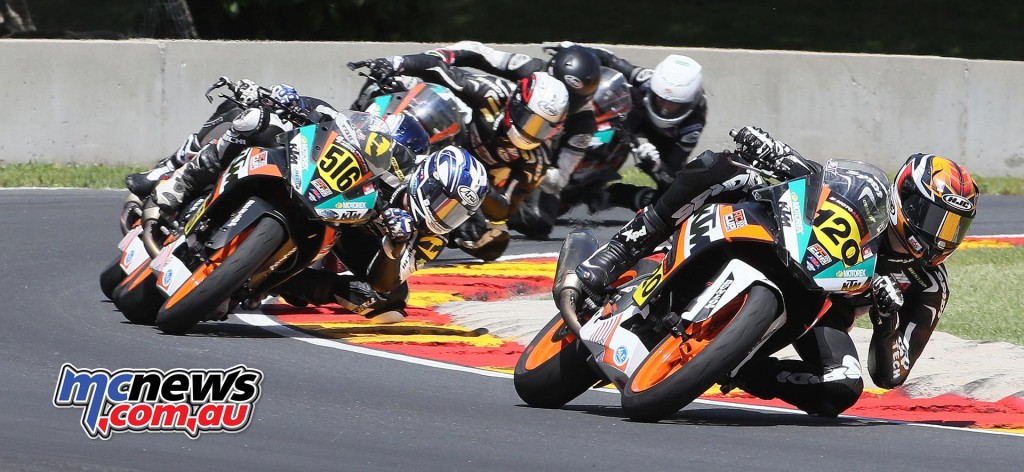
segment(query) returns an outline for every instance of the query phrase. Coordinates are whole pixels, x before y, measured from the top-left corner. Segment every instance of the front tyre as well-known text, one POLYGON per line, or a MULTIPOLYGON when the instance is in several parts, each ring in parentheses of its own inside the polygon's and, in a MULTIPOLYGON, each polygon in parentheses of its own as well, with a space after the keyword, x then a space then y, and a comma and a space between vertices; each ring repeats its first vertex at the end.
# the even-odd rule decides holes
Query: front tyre
POLYGON ((102 292, 106 298, 112 300, 115 288, 125 279, 126 275, 120 264, 120 257, 116 257, 101 273, 99 278, 100 286, 102 292))
POLYGON ((704 322, 688 326, 684 337, 670 336, 664 339, 649 355, 633 374, 622 391, 621 403, 624 413, 633 421, 654 422, 671 415, 690 403, 713 385, 716 380, 739 365, 763 337, 776 317, 780 301, 776 292, 760 285, 754 285, 745 295, 732 302, 734 309, 729 305, 704 322))
POLYGON ((163 293, 156 287, 156 275, 149 266, 148 261, 127 277, 115 288, 112 300, 125 319, 134 324, 149 325, 153 324, 158 311, 164 300, 163 293))
POLYGON ((193 274, 163 305, 156 317, 156 326, 166 334, 183 334, 202 321, 241 287, 282 244, 286 236, 283 226, 275 218, 263 217, 251 229, 241 233, 213 255, 208 263, 198 268, 193 274))
POLYGON ((588 363, 589 352, 563 322, 560 315, 556 315, 538 334, 527 347, 517 362, 514 372, 514 386, 520 398, 530 406, 541 408, 558 408, 577 397, 601 380, 588 363))

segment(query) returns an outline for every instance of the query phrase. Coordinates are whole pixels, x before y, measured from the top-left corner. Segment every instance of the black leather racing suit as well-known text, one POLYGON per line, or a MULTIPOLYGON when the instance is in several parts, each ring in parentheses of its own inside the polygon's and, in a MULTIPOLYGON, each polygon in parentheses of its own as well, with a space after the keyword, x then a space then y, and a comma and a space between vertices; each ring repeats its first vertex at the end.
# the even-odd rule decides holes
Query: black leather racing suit
MULTIPOLYGON (((529 77, 536 72, 547 72, 548 64, 545 60, 524 55, 498 51, 476 42, 466 41, 427 52, 440 58, 447 64, 462 67, 472 67, 514 81, 529 77)), ((567 183, 572 171, 583 157, 589 146, 597 128, 592 96, 583 96, 570 93, 569 98, 568 114, 562 132, 552 147, 555 151, 549 156, 550 166, 558 168, 560 182, 554 185, 559 191, 567 183)))
POLYGON ((603 48, 589 47, 591 51, 601 59, 602 64, 623 74, 632 86, 631 93, 633 107, 626 117, 624 127, 635 136, 643 137, 657 148, 662 164, 661 168, 656 170, 648 168, 643 170, 656 182, 658 187, 656 192, 651 192, 647 188, 623 183, 613 184, 606 189, 610 205, 637 210, 647 205, 669 186, 675 176, 683 168, 694 149, 706 124, 707 116, 707 101, 705 97, 684 120, 670 128, 656 127, 648 117, 643 102, 643 98, 650 88, 651 69, 639 67, 603 48))
POLYGON ((484 74, 474 73, 459 67, 450 67, 436 54, 416 54, 403 56, 396 72, 444 85, 473 110, 472 122, 465 136, 461 137, 460 146, 473 150, 474 154, 489 170, 491 187, 481 207, 483 215, 494 221, 506 221, 527 194, 537 188, 544 174, 548 150, 543 146, 530 150, 522 150, 513 145, 504 134, 499 132, 506 102, 510 100, 516 85, 505 79, 484 74))
MULTIPOLYGON (((811 414, 834 417, 856 403, 863 391, 862 371, 855 345, 848 334, 857 315, 869 312, 874 325, 868 356, 868 370, 876 386, 889 389, 902 385, 914 364, 921 354, 945 307, 949 291, 945 266, 929 267, 894 249, 884 234, 877 256, 876 276, 893 276, 903 294, 904 303, 896 316, 884 317, 874 305, 870 291, 854 297, 835 297, 831 308, 811 331, 792 343, 801 359, 780 360, 771 356, 751 359, 739 373, 738 385, 750 393, 765 399, 779 398, 811 414)), ((725 154, 707 151, 685 165, 665 192, 650 209, 663 221, 677 225, 706 203, 734 202, 747 196, 747 190, 759 180, 728 162, 725 154)), ((803 166, 795 166, 791 173, 793 177, 820 169, 818 164, 803 159, 803 166)))

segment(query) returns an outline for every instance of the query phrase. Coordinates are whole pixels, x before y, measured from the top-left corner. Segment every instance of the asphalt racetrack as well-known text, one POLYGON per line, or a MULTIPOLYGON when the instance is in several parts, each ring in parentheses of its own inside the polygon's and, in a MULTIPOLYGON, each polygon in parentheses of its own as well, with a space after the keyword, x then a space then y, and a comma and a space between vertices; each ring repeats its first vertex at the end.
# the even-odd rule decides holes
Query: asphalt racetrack
MULTIPOLYGON (((164 336, 153 328, 128 324, 98 290, 98 273, 116 255, 117 219, 124 193, 113 191, 59 190, 4 190, 0 192, 2 322, 0 332, 0 467, 4 470, 518 470, 767 470, 1019 470, 1024 454, 1024 438, 1013 435, 851 418, 821 419, 798 413, 698 402, 661 424, 633 423, 621 417, 617 395, 592 390, 559 411, 524 407, 508 376, 438 368, 299 342, 238 321, 203 324, 188 336, 164 336), (241 363, 263 371, 262 392, 249 428, 237 434, 207 433, 194 440, 181 433, 120 433, 105 441, 88 438, 81 425, 81 409, 60 409, 52 405, 56 383, 64 362, 83 368, 227 368, 241 363)), ((1024 206, 1021 198, 983 197, 983 212, 972 228, 972 234, 1024 233, 1024 206)), ((513 253, 557 252, 559 240, 537 242, 513 241, 513 253)), ((626 211, 587 217, 616 226, 630 216, 626 211)), ((607 225, 598 234, 605 238, 615 229, 607 225)), ((560 226, 553 236, 562 237, 569 229, 560 226)), ((460 258, 460 252, 449 250, 448 257, 460 258)))

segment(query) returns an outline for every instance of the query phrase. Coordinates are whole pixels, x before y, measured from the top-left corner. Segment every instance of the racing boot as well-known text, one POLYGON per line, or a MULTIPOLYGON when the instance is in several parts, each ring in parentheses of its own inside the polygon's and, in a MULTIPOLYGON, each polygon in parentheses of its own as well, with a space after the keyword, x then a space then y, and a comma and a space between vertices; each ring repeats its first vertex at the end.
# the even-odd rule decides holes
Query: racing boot
POLYGON ((611 284, 629 268, 636 264, 641 258, 650 254, 657 246, 671 235, 672 227, 665 223, 652 211, 652 207, 648 206, 642 210, 613 236, 608 243, 600 248, 576 269, 576 273, 583 283, 589 295, 601 294, 607 291, 611 284))
POLYGON ((216 142, 212 142, 199 151, 197 156, 176 170, 165 180, 160 181, 154 190, 156 203, 165 213, 173 213, 179 210, 183 204, 196 198, 204 188, 214 182, 222 169, 221 160, 216 147, 216 142))
POLYGON ((164 211, 170 213, 178 210, 185 202, 193 200, 208 185, 212 184, 226 165, 225 156, 234 156, 248 144, 247 138, 268 129, 273 112, 261 108, 249 108, 236 117, 227 131, 218 139, 214 140, 203 146, 195 157, 179 168, 166 180, 160 182, 155 189, 157 205, 164 211))
POLYGON ((144 199, 151 194, 153 190, 161 180, 195 157, 200 150, 199 140, 196 134, 191 134, 173 154, 163 159, 152 169, 139 173, 129 174, 125 179, 126 188, 140 199, 144 199))

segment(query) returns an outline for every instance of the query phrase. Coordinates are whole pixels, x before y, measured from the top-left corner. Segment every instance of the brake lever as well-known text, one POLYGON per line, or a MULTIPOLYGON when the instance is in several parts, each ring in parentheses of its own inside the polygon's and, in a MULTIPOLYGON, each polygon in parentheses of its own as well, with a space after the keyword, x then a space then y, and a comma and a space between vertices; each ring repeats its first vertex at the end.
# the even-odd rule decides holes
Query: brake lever
POLYGON ((207 89, 204 95, 211 104, 213 101, 213 99, 210 95, 212 91, 227 85, 230 91, 234 92, 234 88, 232 83, 229 78, 225 76, 221 76, 218 80, 207 89))
POLYGON ((363 68, 368 66, 371 62, 364 60, 361 61, 347 62, 347 67, 351 70, 355 71, 357 69, 363 68))
POLYGON ((729 163, 737 167, 742 168, 760 175, 766 178, 778 178, 775 174, 769 170, 756 165, 760 161, 757 159, 750 159, 750 157, 744 155, 742 151, 737 150, 735 153, 726 153, 726 158, 729 163), (749 165, 733 159, 734 154, 736 156, 742 156, 751 161, 749 165))

